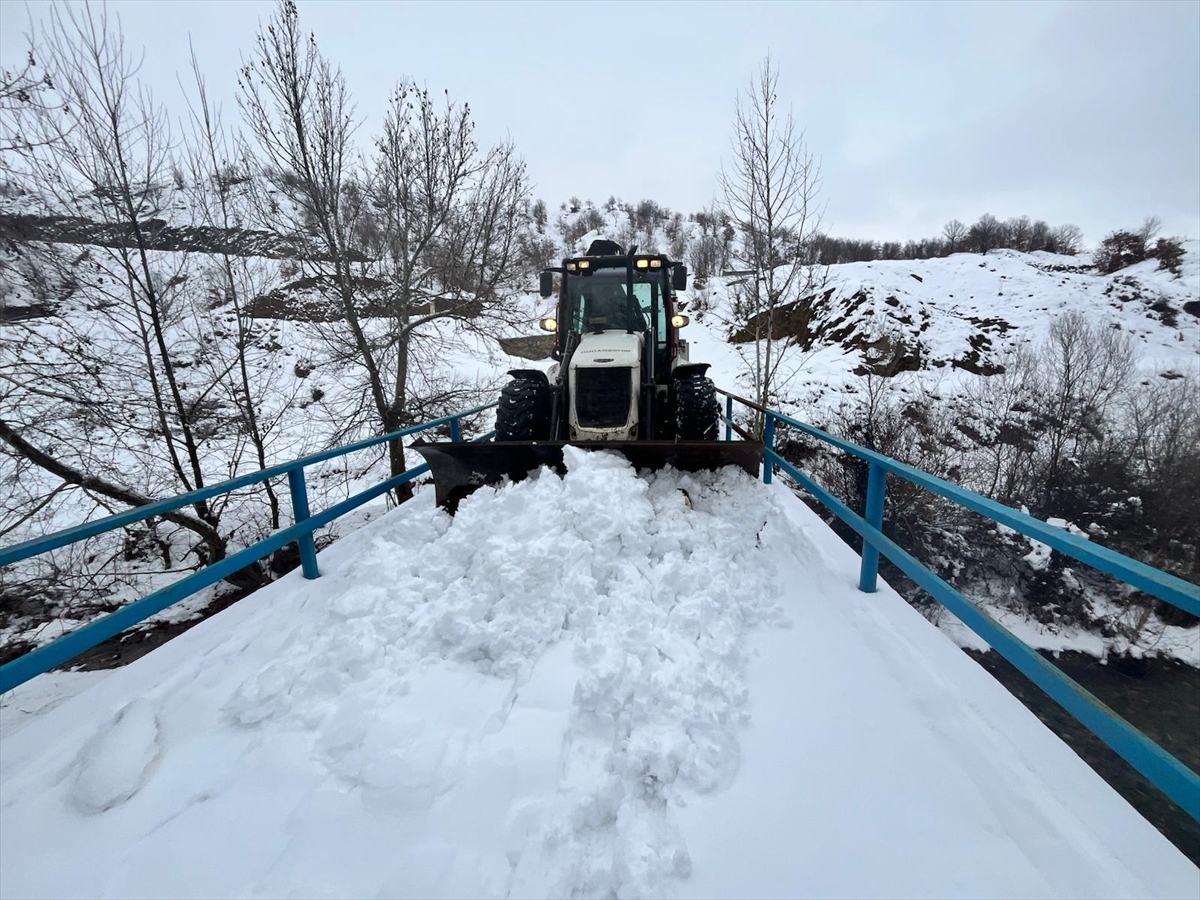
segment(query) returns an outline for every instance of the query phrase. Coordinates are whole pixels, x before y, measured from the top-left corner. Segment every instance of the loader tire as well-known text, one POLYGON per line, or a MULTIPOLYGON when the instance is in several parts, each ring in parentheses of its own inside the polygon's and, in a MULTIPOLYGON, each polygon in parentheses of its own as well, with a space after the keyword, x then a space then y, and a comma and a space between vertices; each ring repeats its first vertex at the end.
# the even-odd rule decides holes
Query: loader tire
POLYGON ((512 379, 502 390, 496 416, 496 441, 515 441, 548 440, 550 427, 550 392, 548 383, 542 380, 519 376, 512 379))
POLYGON ((675 413, 676 437, 680 440, 717 440, 719 428, 719 406, 713 381, 702 374, 677 379, 675 383, 675 413))

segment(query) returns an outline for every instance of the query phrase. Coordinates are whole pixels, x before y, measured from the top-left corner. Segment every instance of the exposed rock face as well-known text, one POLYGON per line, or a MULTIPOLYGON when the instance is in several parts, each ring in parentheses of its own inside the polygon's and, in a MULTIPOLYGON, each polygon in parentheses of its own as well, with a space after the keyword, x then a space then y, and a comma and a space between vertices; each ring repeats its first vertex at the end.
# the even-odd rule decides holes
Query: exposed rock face
POLYGON ((502 350, 512 356, 537 361, 551 358, 551 354, 555 344, 555 336, 551 334, 540 334, 513 338, 500 338, 499 343, 502 350))
MULTIPOLYGON (((150 219, 142 224, 142 234, 150 250, 171 251, 184 250, 203 253, 224 253, 234 256, 250 256, 277 259, 321 259, 322 255, 307 237, 300 235, 282 235, 271 232, 203 226, 185 226, 171 225, 160 219, 150 219)), ((112 247, 136 247, 134 232, 128 225, 99 222, 79 217, 12 214, 0 213, 0 239, 112 247)))

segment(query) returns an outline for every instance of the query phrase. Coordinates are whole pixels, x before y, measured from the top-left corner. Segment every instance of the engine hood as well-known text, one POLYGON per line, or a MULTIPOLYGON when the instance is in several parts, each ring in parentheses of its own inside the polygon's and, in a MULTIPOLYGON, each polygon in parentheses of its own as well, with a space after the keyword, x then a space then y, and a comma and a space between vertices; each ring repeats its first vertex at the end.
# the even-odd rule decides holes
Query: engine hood
POLYGON ((612 330, 599 333, 588 333, 583 335, 571 358, 571 368, 605 368, 609 367, 630 368, 638 367, 640 363, 643 335, 636 333, 631 334, 623 331, 612 330))

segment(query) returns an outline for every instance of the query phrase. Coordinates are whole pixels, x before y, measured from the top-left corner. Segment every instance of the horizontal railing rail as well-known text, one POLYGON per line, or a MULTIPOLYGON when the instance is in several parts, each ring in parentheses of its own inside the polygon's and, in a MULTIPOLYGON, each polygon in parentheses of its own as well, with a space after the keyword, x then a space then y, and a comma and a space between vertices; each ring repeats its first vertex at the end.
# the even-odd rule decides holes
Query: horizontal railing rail
POLYGON ((734 401, 764 416, 764 449, 763 482, 771 483, 775 466, 782 470, 863 538, 859 580, 860 591, 875 592, 880 553, 954 614, 1001 655, 1195 819, 1200 822, 1200 777, 1037 652, 885 535, 882 531, 887 474, 896 475, 1028 536, 1184 610, 1200 615, 1200 587, 1098 545, 978 494, 719 388, 726 401, 724 420, 728 431, 733 426, 734 401), (778 422, 866 461, 869 467, 865 508, 861 516, 774 450, 778 422))
MULTIPOLYGON (((393 432, 317 453, 231 479, 221 483, 73 527, 0 550, 0 565, 6 565, 275 477, 287 475, 292 500, 294 523, 149 595, 0 666, 0 695, 71 659, 107 639, 294 542, 298 544, 304 579, 319 577, 313 531, 430 470, 427 462, 408 469, 315 514, 310 514, 304 471, 306 467, 448 424, 452 441, 461 441, 461 421, 497 406, 492 403, 393 432)), ((490 431, 474 439, 485 442, 495 434, 490 431)))
POLYGON ((0 549, 0 567, 103 533, 187 506, 329 460, 445 425, 453 429, 460 420, 495 407, 497 403, 492 403, 409 427, 392 433, 369 438, 350 444, 318 452, 287 462, 245 474, 223 482, 76 526, 0 549))

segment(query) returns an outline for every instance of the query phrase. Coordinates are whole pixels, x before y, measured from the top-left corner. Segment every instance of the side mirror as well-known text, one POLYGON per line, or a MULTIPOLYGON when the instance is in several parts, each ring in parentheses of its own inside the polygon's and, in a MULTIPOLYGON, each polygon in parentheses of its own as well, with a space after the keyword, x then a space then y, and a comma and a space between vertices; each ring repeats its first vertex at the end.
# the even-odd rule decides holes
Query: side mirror
POLYGON ((672 274, 672 288, 676 291, 682 291, 687 289, 687 281, 688 273, 685 265, 679 264, 673 267, 672 274))
POLYGON ((551 332, 556 332, 557 328, 557 320, 553 317, 545 317, 540 320, 540 326, 544 331, 551 332))
POLYGON ((539 284, 539 292, 542 298, 548 298, 552 296, 553 292, 553 273, 549 271, 544 271, 540 273, 539 284))

